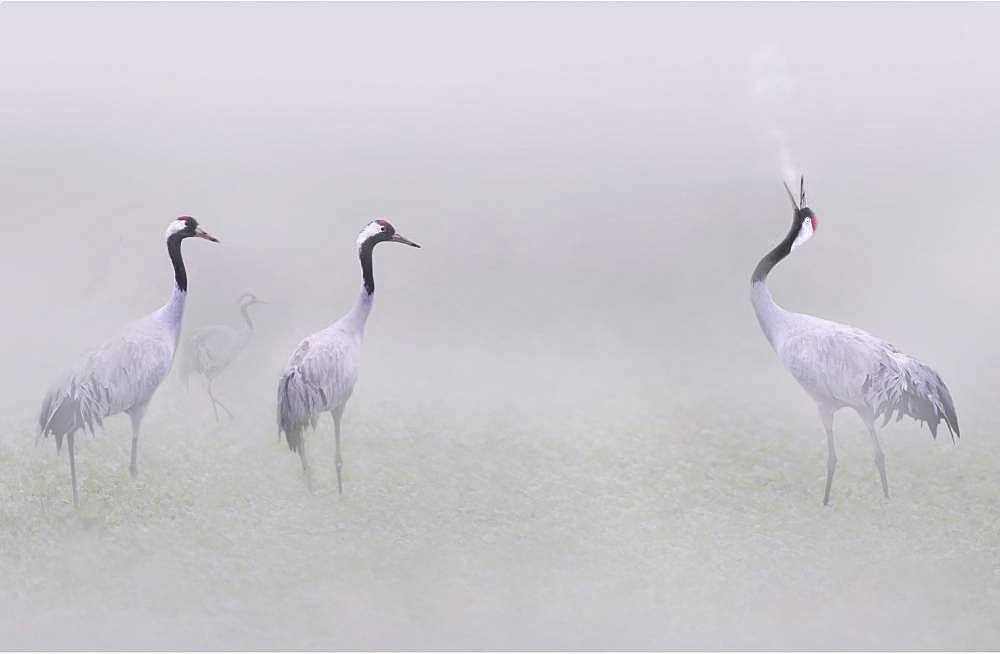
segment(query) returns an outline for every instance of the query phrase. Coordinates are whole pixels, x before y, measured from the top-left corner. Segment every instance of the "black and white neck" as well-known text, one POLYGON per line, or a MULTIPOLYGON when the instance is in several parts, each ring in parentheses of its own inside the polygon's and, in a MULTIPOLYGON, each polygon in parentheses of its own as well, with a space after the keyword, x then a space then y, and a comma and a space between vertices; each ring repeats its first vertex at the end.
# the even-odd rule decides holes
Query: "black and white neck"
POLYGON ((369 223, 358 235, 357 244, 362 272, 363 286, 368 295, 374 295, 375 287, 373 269, 373 250, 378 243, 395 240, 395 229, 385 220, 376 220, 369 223))
POLYGON ((181 216, 170 223, 166 231, 167 250, 174 268, 176 289, 182 293, 187 293, 187 276, 181 252, 181 241, 186 238, 193 237, 202 238, 214 242, 218 242, 218 240, 203 230, 195 219, 189 216, 181 216))
POLYGON ((173 265, 176 289, 182 293, 187 293, 187 276, 181 250, 181 241, 186 237, 179 232, 168 234, 167 241, 167 246, 168 254, 173 265))
POLYGON ((181 240, 190 237, 198 237, 215 242, 219 241, 198 226, 197 221, 189 216, 181 216, 169 224, 165 233, 167 249, 174 271, 175 286, 170 300, 161 311, 170 323, 178 330, 183 309, 184 300, 188 287, 186 270, 181 251, 181 240))
POLYGON ((751 280, 751 298, 758 321, 768 340, 775 348, 788 324, 788 313, 775 302, 767 287, 767 277, 774 266, 788 256, 792 251, 811 238, 815 230, 816 221, 813 212, 807 207, 800 208, 796 206, 791 227, 784 239, 761 259, 754 270, 751 280))
POLYGON ((347 318, 349 322, 362 329, 370 310, 375 290, 375 285, 373 269, 373 250, 376 245, 383 242, 394 242, 420 248, 420 246, 399 235, 393 226, 384 220, 373 220, 359 234, 356 242, 362 273, 362 288, 358 299, 347 318))
POLYGON ((810 208, 806 207, 801 209, 796 209, 794 213, 791 227, 784 239, 760 260, 753 273, 751 280, 752 284, 760 283, 765 281, 772 268, 785 258, 796 248, 810 239, 815 232, 815 217, 810 208))

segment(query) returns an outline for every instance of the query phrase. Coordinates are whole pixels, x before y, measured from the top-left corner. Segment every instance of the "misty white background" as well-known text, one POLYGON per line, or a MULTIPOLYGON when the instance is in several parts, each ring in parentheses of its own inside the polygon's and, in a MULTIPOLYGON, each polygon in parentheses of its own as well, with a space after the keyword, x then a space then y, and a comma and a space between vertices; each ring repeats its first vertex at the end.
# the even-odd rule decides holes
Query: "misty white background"
MULTIPOLYGON (((2 647, 606 647, 786 647, 997 648, 1000 582, 995 398, 1000 357, 995 215, 1000 175, 1000 7, 987 5, 615 4, 3 4, 0 8, 0 183, 4 336, 0 341, 0 539, 2 647), (128 421, 120 417, 79 451, 85 507, 72 511, 66 462, 49 441, 33 446, 36 413, 44 392, 80 355, 167 300, 173 281, 162 237, 170 218, 190 213, 223 243, 185 242, 190 288, 184 332, 211 323, 239 324, 235 298, 248 289, 273 304, 255 309, 256 339, 215 387, 239 420, 219 427, 197 382, 187 394, 174 375, 165 380, 144 423, 138 483, 126 479, 128 421), (854 415, 837 415, 840 460, 832 509, 820 506, 826 449, 816 412, 759 333, 749 300, 749 272, 787 230, 790 210, 780 180, 804 171, 817 237, 774 270, 771 287, 779 304, 871 330, 938 369, 953 392, 964 436, 957 448, 906 421, 884 431, 892 500, 881 499, 867 436, 854 415), (345 493, 305 494, 296 458, 275 441, 273 385, 295 343, 347 312, 361 282, 353 239, 366 221, 385 217, 423 250, 381 246, 375 255, 376 304, 367 328, 361 377, 345 421, 345 493)), ((326 422, 314 437, 332 475, 326 422)))

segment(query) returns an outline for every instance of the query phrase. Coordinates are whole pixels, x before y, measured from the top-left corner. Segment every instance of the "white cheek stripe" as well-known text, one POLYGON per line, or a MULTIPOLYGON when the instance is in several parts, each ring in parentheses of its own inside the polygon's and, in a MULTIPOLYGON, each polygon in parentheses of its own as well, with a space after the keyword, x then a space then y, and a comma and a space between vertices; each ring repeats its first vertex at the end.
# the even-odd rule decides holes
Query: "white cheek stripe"
POLYGON ((366 226, 359 234, 356 242, 359 249, 364 242, 373 236, 381 232, 382 229, 380 225, 373 221, 366 226))
POLYGON ((812 224, 812 220, 807 218, 803 220, 803 223, 799 233, 791 245, 791 251, 794 251, 799 246, 809 240, 813 236, 814 232, 812 224))
POLYGON ((185 221, 177 219, 171 222, 168 226, 166 230, 165 237, 168 238, 173 234, 185 229, 187 225, 185 221))

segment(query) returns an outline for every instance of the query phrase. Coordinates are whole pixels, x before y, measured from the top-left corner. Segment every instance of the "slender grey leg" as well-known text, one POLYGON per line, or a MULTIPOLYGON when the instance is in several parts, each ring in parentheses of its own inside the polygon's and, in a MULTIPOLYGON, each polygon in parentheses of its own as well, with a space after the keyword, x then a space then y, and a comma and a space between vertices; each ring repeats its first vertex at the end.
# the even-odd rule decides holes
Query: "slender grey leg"
POLYGON ((78 507, 78 488, 75 464, 74 432, 67 435, 69 459, 72 485, 74 507, 78 507))
POLYGON ((337 474, 338 494, 342 494, 342 471, 343 463, 341 453, 341 431, 340 422, 342 413, 338 412, 330 412, 334 419, 335 429, 335 461, 337 474))
POLYGON ((206 385, 207 391, 211 401, 214 414, 216 422, 219 423, 219 415, 218 410, 216 405, 217 403, 213 394, 211 386, 212 382, 211 379, 206 377, 206 385))
POLYGON ((870 434, 875 452, 874 459, 880 478, 884 495, 887 499, 889 496, 887 478, 885 468, 885 457, 879 441, 877 433, 874 425, 874 421, 867 420, 865 421, 870 434))
POLYGON ((306 442, 304 434, 300 433, 298 439, 298 451, 302 465, 304 476, 308 490, 313 493, 313 486, 310 463, 309 463, 306 451, 306 442))
POLYGON ((208 380, 208 391, 209 395, 212 400, 213 404, 213 408, 215 412, 216 421, 218 422, 219 418, 217 409, 215 409, 216 404, 223 409, 231 420, 233 420, 234 416, 230 410, 215 397, 212 391, 212 381, 213 381, 210 377, 208 380))
POLYGON ((137 477, 138 473, 137 468, 137 454, 139 434, 141 422, 148 405, 141 405, 134 407, 128 412, 131 419, 132 429, 132 443, 130 461, 130 474, 133 479, 137 477))
POLYGON ((827 437, 828 452, 827 473, 823 505, 828 506, 830 503, 830 496, 832 483, 837 461, 833 431, 833 411, 823 408, 820 409, 821 418, 823 422, 827 437))

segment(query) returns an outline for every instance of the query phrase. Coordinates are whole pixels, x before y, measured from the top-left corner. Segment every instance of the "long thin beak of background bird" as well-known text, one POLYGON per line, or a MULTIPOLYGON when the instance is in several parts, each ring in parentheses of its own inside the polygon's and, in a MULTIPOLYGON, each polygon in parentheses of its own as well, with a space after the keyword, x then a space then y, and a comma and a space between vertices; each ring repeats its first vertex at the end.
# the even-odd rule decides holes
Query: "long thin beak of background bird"
POLYGON ((410 246, 420 248, 421 246, 405 238, 398 234, 394 234, 390 240, 394 242, 405 244, 410 246))
POLYGON ((214 242, 218 243, 219 240, 202 229, 198 227, 195 232, 195 236, 214 242))

